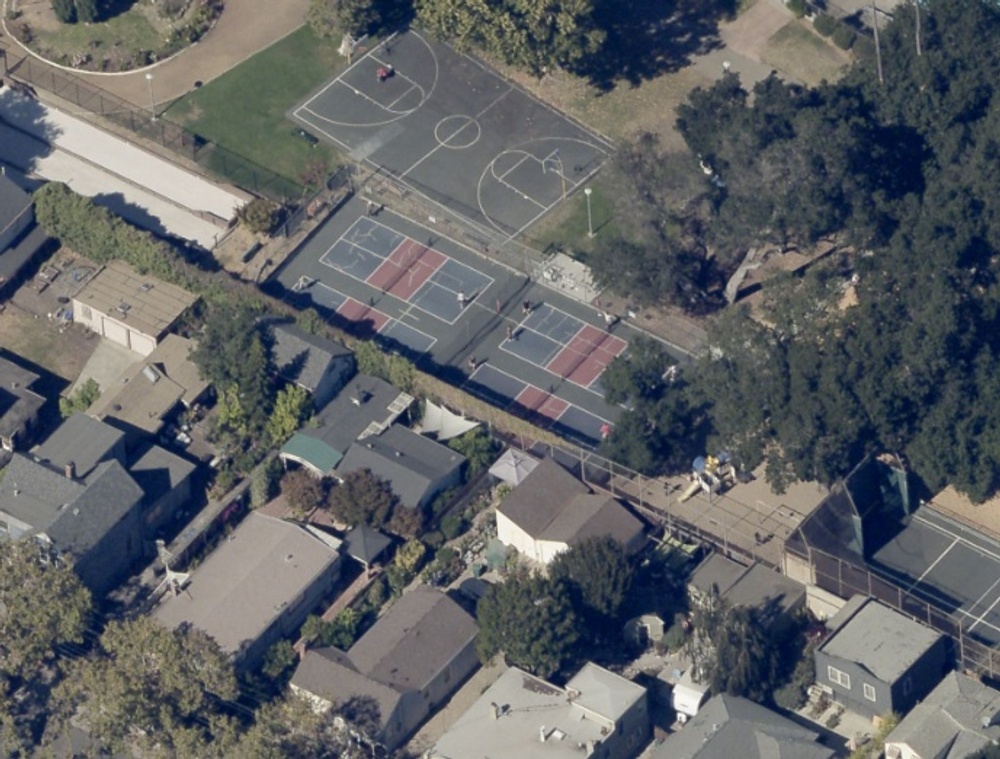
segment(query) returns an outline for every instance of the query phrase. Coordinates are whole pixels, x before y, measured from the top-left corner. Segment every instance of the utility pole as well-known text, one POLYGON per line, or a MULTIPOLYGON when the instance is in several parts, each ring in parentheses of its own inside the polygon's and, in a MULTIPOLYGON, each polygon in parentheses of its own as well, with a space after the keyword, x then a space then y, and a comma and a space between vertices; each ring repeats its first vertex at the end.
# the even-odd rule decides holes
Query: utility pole
POLYGON ((880 44, 878 24, 878 11, 876 5, 876 1, 872 0, 873 25, 875 46, 876 53, 877 71, 878 80, 880 85, 884 85, 884 81, 882 63, 880 48, 880 44))

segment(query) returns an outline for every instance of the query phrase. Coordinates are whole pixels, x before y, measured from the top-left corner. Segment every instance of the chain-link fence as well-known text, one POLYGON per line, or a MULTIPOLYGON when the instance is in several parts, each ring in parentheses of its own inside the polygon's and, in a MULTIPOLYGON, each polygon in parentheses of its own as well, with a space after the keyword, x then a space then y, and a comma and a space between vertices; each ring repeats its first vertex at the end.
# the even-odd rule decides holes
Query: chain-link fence
POLYGON ((297 203, 306 195, 306 189, 300 182, 278 174, 161 116, 156 118, 150 110, 142 109, 70 73, 24 54, 0 43, 0 55, 4 59, 7 76, 26 85, 29 92, 42 90, 129 131, 197 164, 219 178, 256 194, 265 196, 282 203, 297 203))
POLYGON ((961 668, 979 672, 994 678, 1000 674, 1000 650, 984 643, 966 631, 963 620, 911 593, 891 580, 874 572, 869 568, 832 555, 814 547, 788 542, 784 548, 791 557, 809 565, 815 585, 844 599, 858 594, 875 598, 894 609, 950 637, 954 644, 955 659, 961 668))

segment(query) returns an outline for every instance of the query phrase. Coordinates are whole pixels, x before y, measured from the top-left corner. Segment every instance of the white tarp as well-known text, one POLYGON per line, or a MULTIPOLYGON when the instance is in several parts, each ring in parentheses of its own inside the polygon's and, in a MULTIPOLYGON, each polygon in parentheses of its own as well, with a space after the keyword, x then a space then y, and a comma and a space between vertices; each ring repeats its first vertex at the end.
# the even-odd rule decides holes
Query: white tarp
POLYGON ((446 441, 459 436, 479 426, 479 422, 457 415, 445 408, 437 405, 430 401, 426 401, 423 418, 421 424, 421 428, 424 433, 434 433, 439 441, 446 441))
POLYGON ((523 452, 512 449, 508 449, 491 467, 488 472, 502 481, 513 486, 520 484, 524 479, 539 463, 537 459, 523 452))

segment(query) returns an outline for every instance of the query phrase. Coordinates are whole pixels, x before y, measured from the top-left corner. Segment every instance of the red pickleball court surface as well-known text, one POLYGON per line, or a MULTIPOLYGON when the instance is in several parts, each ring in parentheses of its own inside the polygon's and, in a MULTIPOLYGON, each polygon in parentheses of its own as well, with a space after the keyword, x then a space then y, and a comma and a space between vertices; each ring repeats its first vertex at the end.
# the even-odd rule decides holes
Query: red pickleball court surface
POLYGON ((516 397, 514 401, 526 410, 534 412, 552 420, 558 419, 565 410, 569 407, 569 403, 534 386, 528 384, 516 397))
POLYGON ((445 255, 414 240, 408 239, 399 245, 367 279, 366 283, 385 291, 402 300, 408 301, 449 258, 445 255))
POLYGON ((561 351, 545 366, 546 370, 586 388, 597 379, 611 361, 625 349, 627 345, 625 341, 589 325, 585 325, 561 351))
POLYGON ((373 332, 378 332, 390 321, 390 317, 383 313, 372 308, 367 305, 352 298, 347 298, 345 302, 337 309, 337 313, 346 319, 361 324, 367 322, 371 322, 373 332))

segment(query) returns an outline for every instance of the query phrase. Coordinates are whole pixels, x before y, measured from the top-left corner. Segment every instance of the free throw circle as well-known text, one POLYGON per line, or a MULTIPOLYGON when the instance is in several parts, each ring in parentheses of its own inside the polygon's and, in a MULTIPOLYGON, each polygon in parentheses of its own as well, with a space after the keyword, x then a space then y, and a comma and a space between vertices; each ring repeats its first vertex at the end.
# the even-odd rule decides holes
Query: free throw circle
POLYGON ((434 133, 436 141, 443 147, 458 150, 468 148, 478 142, 481 136, 481 128, 479 122, 471 116, 456 114, 441 119, 435 127, 434 133))

